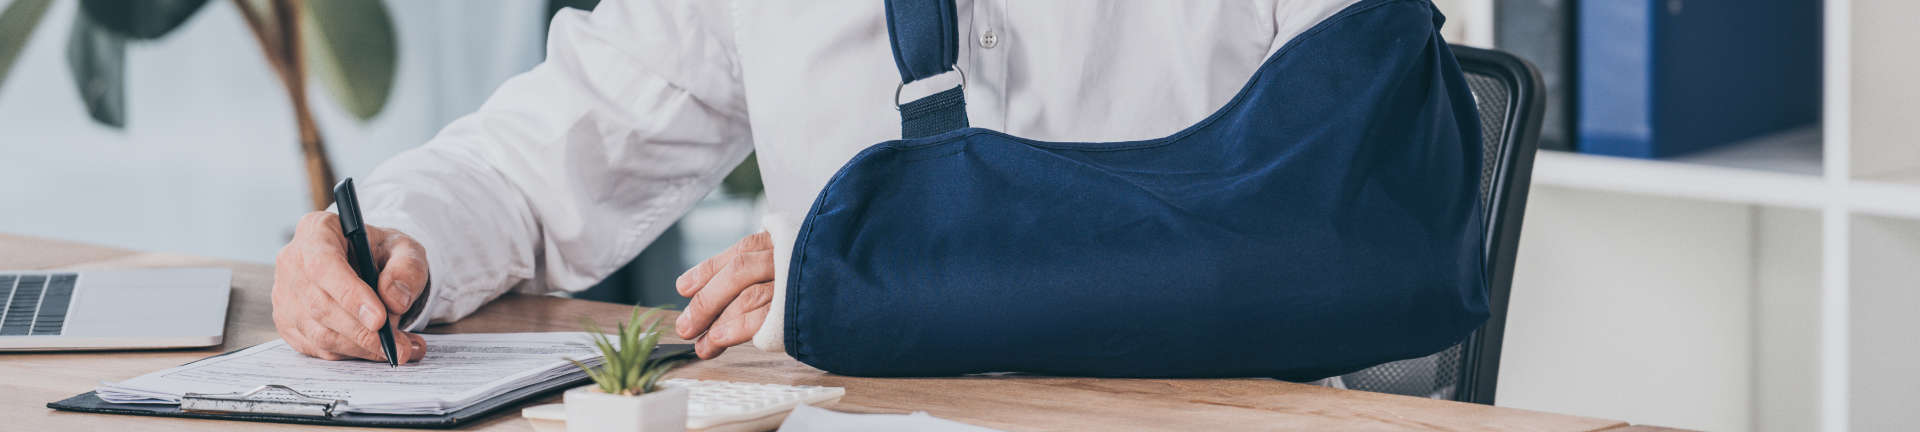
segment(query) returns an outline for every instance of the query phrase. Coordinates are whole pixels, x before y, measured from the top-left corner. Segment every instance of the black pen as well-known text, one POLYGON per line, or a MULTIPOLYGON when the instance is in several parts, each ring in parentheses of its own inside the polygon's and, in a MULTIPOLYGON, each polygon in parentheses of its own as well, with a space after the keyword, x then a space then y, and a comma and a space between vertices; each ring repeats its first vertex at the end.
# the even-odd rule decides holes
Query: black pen
MULTIPOLYGON (((346 178, 335 187, 333 192, 342 231, 347 243, 347 259, 359 277, 373 290, 376 299, 379 299, 378 278, 379 274, 372 257, 356 196, 352 178, 346 178)), ((383 323, 378 331, 382 349, 387 358, 390 367, 398 365, 394 335, 391 326, 383 323)))

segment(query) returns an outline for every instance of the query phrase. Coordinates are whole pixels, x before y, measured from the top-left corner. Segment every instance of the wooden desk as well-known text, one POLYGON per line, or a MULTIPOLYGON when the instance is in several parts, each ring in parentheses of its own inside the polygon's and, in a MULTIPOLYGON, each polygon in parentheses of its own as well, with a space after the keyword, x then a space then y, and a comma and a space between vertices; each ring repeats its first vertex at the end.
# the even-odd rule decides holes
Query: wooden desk
MULTIPOLYGON (((1218 379, 1194 380, 991 377, 907 379, 851 378, 827 374, 781 355, 738 346, 714 360, 694 363, 671 374, 678 377, 846 387, 848 395, 833 409, 852 412, 899 413, 922 410, 936 416, 1006 430, 1236 430, 1259 429, 1332 430, 1460 430, 1595 431, 1628 426, 1617 421, 1355 391, 1340 390, 1261 379, 1218 379)), ((294 429, 291 425, 72 413, 46 409, 44 404, 92 389, 98 382, 122 380, 228 350, 276 339, 269 302, 272 268, 268 265, 133 251, 0 234, 0 269, 63 269, 189 266, 230 267, 234 274, 225 345, 216 349, 134 352, 0 354, 0 417, 8 430, 53 430, 178 431, 294 429)), ((627 318, 630 308, 615 304, 542 296, 508 295, 456 324, 433 327, 435 333, 578 330, 579 316, 591 315, 604 324, 627 318)), ((497 431, 531 430, 515 409, 474 423, 467 429, 497 431)))

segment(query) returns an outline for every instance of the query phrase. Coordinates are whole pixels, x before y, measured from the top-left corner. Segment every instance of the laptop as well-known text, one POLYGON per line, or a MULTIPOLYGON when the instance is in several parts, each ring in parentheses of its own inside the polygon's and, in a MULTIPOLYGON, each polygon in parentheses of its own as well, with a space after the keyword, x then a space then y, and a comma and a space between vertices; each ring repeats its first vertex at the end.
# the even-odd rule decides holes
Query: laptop
POLYGON ((168 268, 158 269, 51 271, 0 271, 0 351, 148 349, 204 347, 222 344, 232 271, 224 268, 168 268))

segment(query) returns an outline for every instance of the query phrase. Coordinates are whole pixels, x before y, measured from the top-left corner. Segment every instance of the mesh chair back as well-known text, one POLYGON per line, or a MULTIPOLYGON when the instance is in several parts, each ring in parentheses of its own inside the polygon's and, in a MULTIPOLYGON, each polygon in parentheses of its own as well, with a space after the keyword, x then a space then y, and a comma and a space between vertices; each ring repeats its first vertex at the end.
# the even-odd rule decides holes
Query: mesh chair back
POLYGON ((1483 162, 1480 180, 1480 199, 1487 214, 1486 262, 1491 316, 1486 324, 1460 344, 1428 356, 1386 363, 1341 377, 1348 387, 1354 389, 1492 405, 1514 260, 1544 105, 1544 94, 1536 70, 1522 60, 1504 52, 1460 46, 1452 47, 1476 103, 1483 135, 1483 162))

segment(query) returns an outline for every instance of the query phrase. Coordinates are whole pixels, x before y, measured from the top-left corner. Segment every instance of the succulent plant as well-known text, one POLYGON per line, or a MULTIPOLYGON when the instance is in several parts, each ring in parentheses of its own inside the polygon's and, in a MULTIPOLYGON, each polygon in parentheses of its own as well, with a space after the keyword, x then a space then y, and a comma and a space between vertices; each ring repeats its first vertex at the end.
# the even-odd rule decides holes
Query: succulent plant
POLYGON ((604 333, 590 318, 583 319, 583 326, 592 337, 592 342, 602 354, 604 362, 597 367, 589 366, 577 360, 568 359, 575 365, 585 371, 602 393, 632 396, 652 392, 658 380, 668 371, 684 362, 681 358, 651 359, 652 355, 664 330, 660 325, 661 319, 653 318, 660 309, 648 310, 642 313, 642 307, 636 307, 629 321, 618 324, 613 334, 604 333))

